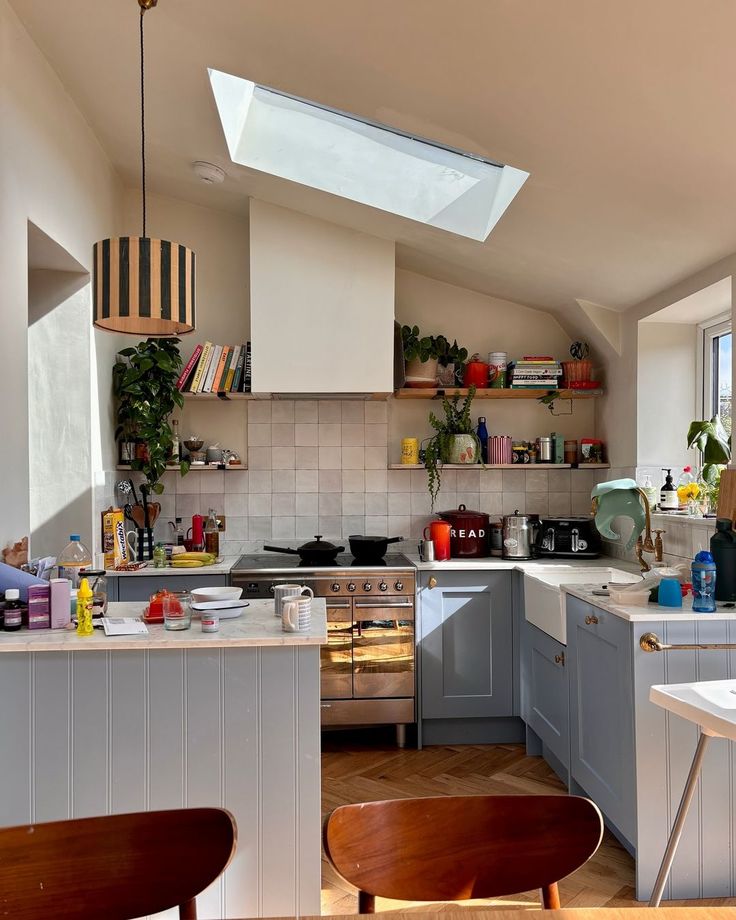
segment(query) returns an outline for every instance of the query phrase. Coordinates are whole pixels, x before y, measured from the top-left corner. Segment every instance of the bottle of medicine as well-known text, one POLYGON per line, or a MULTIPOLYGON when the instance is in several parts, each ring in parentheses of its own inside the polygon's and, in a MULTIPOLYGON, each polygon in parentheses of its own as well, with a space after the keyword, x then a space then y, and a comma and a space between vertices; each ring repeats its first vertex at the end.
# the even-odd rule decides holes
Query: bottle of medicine
POLYGON ((5 596, 5 606, 4 631, 17 631, 21 629, 22 621, 22 615, 19 589, 11 589, 6 589, 5 596))

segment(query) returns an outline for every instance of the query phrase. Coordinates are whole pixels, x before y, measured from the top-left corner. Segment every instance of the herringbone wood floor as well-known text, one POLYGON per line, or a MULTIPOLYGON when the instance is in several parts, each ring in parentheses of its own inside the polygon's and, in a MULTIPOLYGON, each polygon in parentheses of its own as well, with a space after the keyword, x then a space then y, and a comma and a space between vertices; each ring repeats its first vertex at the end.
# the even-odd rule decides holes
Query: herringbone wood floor
MULTIPOLYGON (((435 746, 421 750, 395 748, 389 735, 372 733, 325 733, 323 737, 322 772, 324 816, 341 804, 411 796, 457 794, 565 794, 564 786, 541 758, 525 756, 523 745, 435 746)), ((631 857, 607 831, 600 849, 588 863, 560 884, 562 907, 644 906, 634 900, 634 865, 631 857)), ((338 877, 323 857, 322 914, 348 914, 358 912, 355 889, 338 877)), ((457 911, 462 905, 535 908, 540 906, 538 892, 534 891, 490 901, 469 901, 462 904, 432 905, 432 910, 444 909, 457 911)), ((420 906, 377 898, 377 911, 389 909, 427 909, 420 906)), ((736 899, 715 899, 707 901, 669 902, 673 904, 701 906, 723 904, 736 905, 736 899)))

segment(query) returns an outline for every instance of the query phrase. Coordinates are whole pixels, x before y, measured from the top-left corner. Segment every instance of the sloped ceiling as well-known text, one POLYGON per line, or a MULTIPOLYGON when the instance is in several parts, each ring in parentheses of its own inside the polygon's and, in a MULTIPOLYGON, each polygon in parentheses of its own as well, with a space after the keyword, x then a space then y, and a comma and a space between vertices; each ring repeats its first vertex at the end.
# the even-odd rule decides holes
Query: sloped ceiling
MULTIPOLYGON (((577 298, 620 311, 736 250, 736 121, 734 117, 736 6, 731 0, 619 0, 610 4, 600 0, 318 0, 162 0, 146 18, 149 182, 154 191, 245 214, 249 194, 397 240, 399 265, 514 301, 545 307, 561 316, 578 311, 577 298), (230 165, 207 79, 208 65, 528 170, 532 175, 485 244, 477 243, 230 165), (228 180, 217 189, 200 184, 190 169, 195 158, 209 160, 227 168, 228 180)), ((138 181, 138 8, 136 0, 11 0, 12 5, 89 121, 116 167, 131 186, 138 181)))

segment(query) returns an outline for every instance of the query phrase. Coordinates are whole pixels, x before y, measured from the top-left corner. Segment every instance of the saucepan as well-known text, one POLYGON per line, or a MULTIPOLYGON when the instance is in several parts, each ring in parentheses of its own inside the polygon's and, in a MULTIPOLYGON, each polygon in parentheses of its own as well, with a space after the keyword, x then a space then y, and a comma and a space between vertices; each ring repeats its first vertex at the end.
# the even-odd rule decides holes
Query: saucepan
POLYGON ((299 556, 302 562, 309 565, 314 564, 334 564, 337 554, 344 551, 344 547, 335 545, 327 541, 323 541, 321 535, 317 535, 314 540, 303 544, 296 549, 288 547, 280 547, 268 545, 264 545, 264 551, 285 553, 299 556))
POLYGON ((390 537, 367 535, 352 535, 348 538, 351 552, 355 558, 364 561, 380 561, 385 555, 389 544, 402 541, 404 537, 390 537))

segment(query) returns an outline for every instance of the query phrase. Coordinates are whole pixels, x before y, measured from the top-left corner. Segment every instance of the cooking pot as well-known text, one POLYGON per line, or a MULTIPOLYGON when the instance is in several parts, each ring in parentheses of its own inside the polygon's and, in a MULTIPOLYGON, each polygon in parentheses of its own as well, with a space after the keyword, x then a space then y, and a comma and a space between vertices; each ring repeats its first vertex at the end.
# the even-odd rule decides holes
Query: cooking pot
POLYGON ((335 562, 337 554, 344 551, 344 546, 337 546, 327 541, 323 541, 321 535, 316 535, 314 540, 301 545, 297 549, 264 545, 264 551, 275 552, 299 555, 302 562, 309 565, 330 564, 335 562))
POLYGON ((393 537, 391 538, 379 536, 351 535, 349 538, 350 551, 355 558, 365 562, 374 561, 379 561, 386 555, 388 544, 399 542, 404 539, 401 537, 393 537))
POLYGON ((457 510, 442 511, 438 514, 441 519, 449 522, 451 526, 450 541, 450 550, 452 558, 471 558, 488 557, 490 553, 489 534, 490 536, 489 515, 485 513, 468 510, 464 504, 460 504, 457 510))
POLYGON ((503 521, 503 557, 511 559, 531 559, 533 555, 533 549, 539 526, 539 516, 520 513, 517 509, 513 514, 504 516, 503 521))

